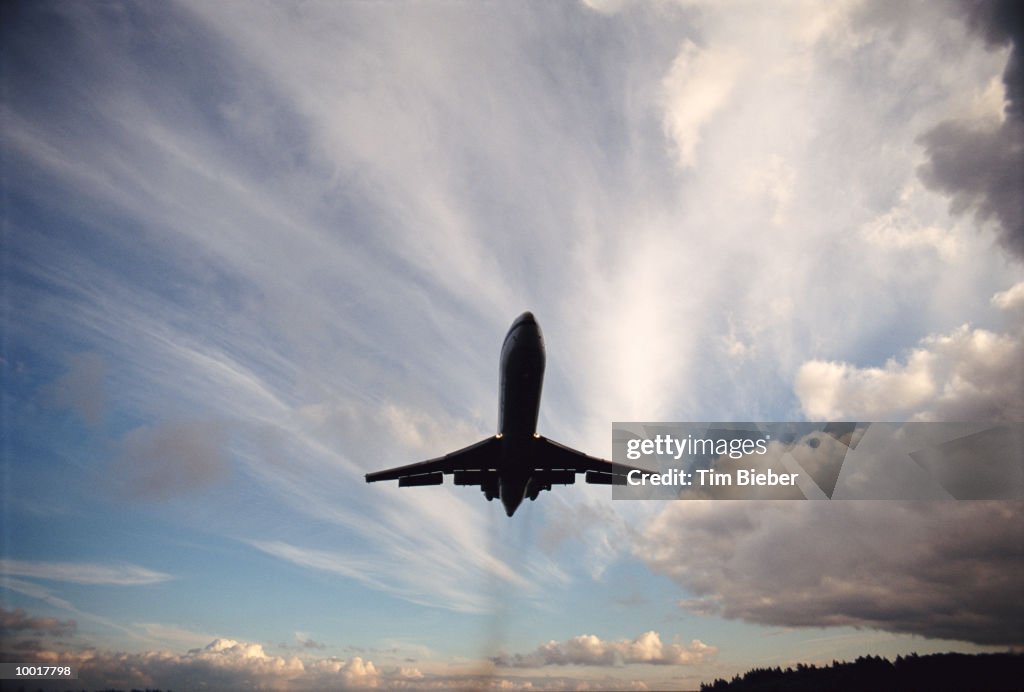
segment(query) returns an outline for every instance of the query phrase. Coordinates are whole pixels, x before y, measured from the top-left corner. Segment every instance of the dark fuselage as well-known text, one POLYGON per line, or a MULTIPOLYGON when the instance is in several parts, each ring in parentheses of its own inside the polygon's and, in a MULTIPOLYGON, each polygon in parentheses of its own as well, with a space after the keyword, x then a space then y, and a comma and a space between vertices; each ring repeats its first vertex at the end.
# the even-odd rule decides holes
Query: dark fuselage
POLYGON ((499 430, 502 441, 502 457, 499 472, 500 499, 510 517, 526 495, 531 469, 529 465, 521 462, 528 458, 537 427, 545 364, 545 351, 542 333, 532 313, 526 311, 514 321, 503 342, 500 361, 499 430))

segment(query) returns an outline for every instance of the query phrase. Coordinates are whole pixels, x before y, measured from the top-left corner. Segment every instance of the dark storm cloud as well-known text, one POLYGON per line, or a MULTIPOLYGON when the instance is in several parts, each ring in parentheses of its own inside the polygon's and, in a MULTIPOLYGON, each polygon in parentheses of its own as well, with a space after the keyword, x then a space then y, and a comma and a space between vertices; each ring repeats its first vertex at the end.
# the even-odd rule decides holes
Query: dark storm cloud
POLYGON ((994 220, 1000 225, 999 242, 1006 250, 1019 259, 1024 260, 1024 196, 1020 192, 1024 187, 1024 71, 1021 48, 1024 37, 1024 5, 1013 0, 991 1, 974 0, 964 4, 968 25, 993 48, 1010 45, 1010 53, 1003 77, 1006 98, 1005 120, 999 124, 946 120, 922 135, 920 141, 925 147, 928 160, 919 170, 920 179, 930 188, 950 196, 952 213, 959 214, 973 212, 980 221, 994 220))
POLYGON ((1024 119, 1024 57, 1021 53, 1021 46, 1024 39, 1024 6, 1018 0, 964 0, 968 23, 971 28, 984 37, 989 46, 997 47, 1011 44, 1011 52, 1003 77, 1008 104, 1006 114, 1019 121, 1024 119))
POLYGON ((998 127, 959 121, 947 121, 937 125, 919 139, 925 145, 929 161, 919 169, 920 178, 928 187, 951 197, 951 212, 959 214, 973 211, 978 220, 995 220, 1000 224, 999 240, 1005 249, 1019 259, 1024 259, 1024 197, 1020 192, 1024 187, 1024 122, 1009 118, 998 127))
POLYGON ((671 577, 696 597, 680 604, 687 610, 772 626, 799 627, 853 626, 989 645, 1014 645, 1024 642, 1024 605, 1018 595, 1024 592, 1024 528, 1021 503, 996 502, 866 503, 855 502, 701 503, 674 503, 647 528, 637 553, 657 572, 671 577))

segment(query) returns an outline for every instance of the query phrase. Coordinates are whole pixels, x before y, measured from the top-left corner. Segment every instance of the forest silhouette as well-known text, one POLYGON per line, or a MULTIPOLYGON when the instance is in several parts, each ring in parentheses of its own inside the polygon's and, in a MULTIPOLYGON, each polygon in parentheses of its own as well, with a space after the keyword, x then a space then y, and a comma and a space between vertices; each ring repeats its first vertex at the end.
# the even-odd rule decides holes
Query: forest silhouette
POLYGON ((914 654, 899 656, 893 661, 877 656, 858 657, 854 662, 837 662, 821 667, 800 663, 794 668, 755 668, 728 681, 721 679, 701 685, 701 692, 802 692, 806 691, 835 692, 848 692, 868 690, 886 690, 944 692, 1007 692, 1024 690, 1024 656, 1010 653, 976 654, 945 653, 921 656, 914 654))

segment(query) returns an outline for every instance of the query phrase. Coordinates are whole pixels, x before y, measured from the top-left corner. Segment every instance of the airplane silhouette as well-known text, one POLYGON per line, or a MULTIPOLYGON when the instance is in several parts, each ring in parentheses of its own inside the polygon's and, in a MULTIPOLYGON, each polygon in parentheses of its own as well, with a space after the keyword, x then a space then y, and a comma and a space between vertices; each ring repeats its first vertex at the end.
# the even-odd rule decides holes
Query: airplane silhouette
POLYGON ((434 459, 373 473, 366 474, 367 483, 398 479, 400 487, 442 485, 444 474, 453 474, 455 485, 479 485, 488 501, 499 497, 508 516, 512 516, 524 499, 535 500, 540 492, 558 484, 574 484, 577 473, 585 473, 585 482, 595 484, 625 484, 626 473, 634 468, 587 455, 546 438, 536 432, 545 364, 545 351, 542 333, 533 313, 526 311, 513 322, 503 342, 500 363, 499 432, 477 443, 434 459))

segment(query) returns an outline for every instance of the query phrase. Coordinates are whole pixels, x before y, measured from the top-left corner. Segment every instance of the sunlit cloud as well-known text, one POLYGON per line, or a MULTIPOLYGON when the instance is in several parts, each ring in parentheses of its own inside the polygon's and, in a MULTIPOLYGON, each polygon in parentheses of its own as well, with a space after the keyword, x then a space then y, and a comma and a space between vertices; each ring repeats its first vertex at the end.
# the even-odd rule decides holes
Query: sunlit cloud
MULTIPOLYGON (((1024 330, 1000 333, 963 325, 951 333, 928 337, 901 360, 891 359, 882 367, 859 367, 843 362, 812 360, 803 364, 796 374, 795 391, 808 418, 816 420, 843 420, 1023 421, 1024 412, 1024 330)), ((992 303, 1010 314, 1019 302, 1017 286, 993 295, 992 303)))
POLYGON ((494 657, 493 662, 500 667, 533 668, 554 665, 610 666, 636 664, 671 665, 692 665, 703 662, 717 654, 717 648, 696 640, 683 645, 677 642, 664 643, 658 633, 652 630, 644 633, 633 639, 606 641, 594 635, 581 635, 562 642, 552 641, 541 645, 531 653, 494 657))

